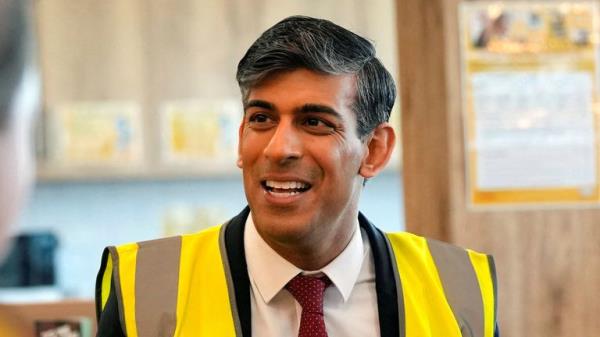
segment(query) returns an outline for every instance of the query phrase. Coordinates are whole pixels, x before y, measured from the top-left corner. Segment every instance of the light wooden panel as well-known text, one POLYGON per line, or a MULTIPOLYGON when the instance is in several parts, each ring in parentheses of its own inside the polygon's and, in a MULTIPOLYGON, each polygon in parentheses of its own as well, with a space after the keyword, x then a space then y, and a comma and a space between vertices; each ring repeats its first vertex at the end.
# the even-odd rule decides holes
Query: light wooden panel
POLYGON ((502 335, 514 337, 551 337, 596 336, 600 330, 600 321, 597 317, 600 310, 600 209, 568 209, 475 211, 467 208, 461 111, 460 66, 458 43, 457 0, 398 0, 398 39, 400 54, 403 119, 404 171, 407 228, 412 231, 446 240, 495 255, 499 279, 500 319, 502 335))
POLYGON ((266 29, 287 16, 300 14, 326 18, 366 36, 375 41, 381 58, 393 74, 397 73, 394 0, 344 0, 328 1, 306 0, 226 0, 169 0, 83 0, 79 1, 49 0, 36 2, 42 69, 44 77, 45 105, 48 114, 56 104, 74 101, 126 100, 139 103, 143 110, 147 166, 131 172, 92 170, 77 172, 45 168, 39 175, 40 179, 63 180, 75 175, 79 180, 89 177, 114 179, 121 177, 127 179, 139 172, 141 178, 189 176, 192 171, 197 171, 196 176, 212 176, 214 172, 196 168, 184 171, 157 168, 160 142, 159 111, 163 103, 176 100, 239 98, 239 91, 235 78, 237 63, 252 42, 266 29))
POLYGON ((50 107, 57 103, 73 100, 102 100, 127 99, 142 100, 144 96, 144 63, 141 24, 142 3, 134 1, 107 0, 103 1, 85 0, 78 1, 60 0, 36 1, 36 8, 40 46, 40 56, 44 81, 45 103, 50 107))
MULTIPOLYGON (((86 101, 124 101, 138 103, 144 113, 150 110, 147 100, 147 82, 144 33, 143 28, 143 2, 136 0, 129 1, 109 0, 104 1, 86 0, 79 1, 59 0, 35 2, 41 68, 43 77, 44 105, 44 116, 49 122, 54 108, 66 103, 86 101)), ((77 170, 55 171, 40 159, 38 178, 44 181, 47 177, 52 180, 74 174, 82 174, 92 176, 104 176, 103 170, 100 174, 91 171, 77 170)), ((53 151, 47 147, 52 146, 49 142, 43 145, 47 153, 53 151)), ((152 144, 145 144, 146 152, 151 152, 152 144)), ((147 123, 144 118, 141 123, 147 123)))
POLYGON ((402 120, 403 167, 405 198, 405 209, 406 227, 419 233, 425 233, 434 238, 447 238, 447 228, 438 223, 448 223, 450 215, 449 180, 449 151, 446 106, 447 95, 445 65, 445 40, 441 17, 443 14, 442 1, 404 1, 398 0, 398 37, 400 72, 400 89, 402 120))

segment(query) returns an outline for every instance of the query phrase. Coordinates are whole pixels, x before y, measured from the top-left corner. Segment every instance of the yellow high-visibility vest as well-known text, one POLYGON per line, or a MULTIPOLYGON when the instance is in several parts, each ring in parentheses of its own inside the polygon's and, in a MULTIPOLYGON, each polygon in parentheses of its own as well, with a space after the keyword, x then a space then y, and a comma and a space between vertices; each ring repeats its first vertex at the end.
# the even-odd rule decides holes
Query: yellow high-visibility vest
MULTIPOLYGON (((224 226, 213 227, 199 233, 106 248, 97 284, 96 308, 101 313, 105 306, 112 287, 117 297, 121 324, 127 337, 177 336, 204 337, 245 337, 250 335, 249 287, 243 250, 243 227, 249 211, 247 209, 224 226)), ((381 336, 424 337, 493 337, 496 323, 496 290, 494 264, 490 256, 407 233, 381 233, 360 214, 359 221, 369 237, 375 262, 381 336), (387 265, 380 260, 390 260, 387 265)))

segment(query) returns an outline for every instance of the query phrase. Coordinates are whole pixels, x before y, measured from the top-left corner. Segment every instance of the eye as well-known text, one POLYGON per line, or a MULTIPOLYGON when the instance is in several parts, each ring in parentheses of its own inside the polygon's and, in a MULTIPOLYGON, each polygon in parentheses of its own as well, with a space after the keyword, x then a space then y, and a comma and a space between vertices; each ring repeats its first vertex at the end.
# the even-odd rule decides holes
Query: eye
POLYGON ((259 113, 258 113, 251 115, 249 118, 249 122, 258 123, 264 123, 268 121, 269 121, 270 117, 265 114, 259 113))
POLYGON ((329 133, 334 130, 334 126, 330 123, 320 118, 314 117, 307 117, 307 118, 303 120, 302 124, 310 130, 314 132, 321 133, 329 133))
POLYGON ((305 122, 305 124, 309 126, 316 127, 322 125, 324 125, 324 122, 316 118, 308 118, 305 122))
POLYGON ((268 129, 275 124, 275 122, 271 116, 269 114, 257 112, 258 113, 251 114, 249 115, 248 120, 248 127, 257 130, 266 130, 268 129))

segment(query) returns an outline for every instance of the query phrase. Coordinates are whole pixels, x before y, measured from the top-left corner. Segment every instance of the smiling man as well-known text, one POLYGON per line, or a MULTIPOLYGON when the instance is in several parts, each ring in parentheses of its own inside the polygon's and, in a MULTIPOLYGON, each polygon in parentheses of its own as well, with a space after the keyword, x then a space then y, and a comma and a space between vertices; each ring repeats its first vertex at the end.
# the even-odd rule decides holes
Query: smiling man
POLYGON ((263 33, 249 49, 238 65, 237 79, 242 93, 244 117, 239 129, 239 166, 242 170, 245 191, 249 206, 226 224, 195 234, 112 247, 105 250, 97 283, 98 336, 297 336, 301 337, 378 336, 492 337, 495 332, 495 274, 491 257, 406 233, 382 233, 359 212, 358 203, 366 181, 379 173, 389 160, 395 143, 395 134, 388 121, 395 98, 395 87, 391 76, 376 57, 373 45, 365 39, 326 20, 295 16, 283 20, 263 33))

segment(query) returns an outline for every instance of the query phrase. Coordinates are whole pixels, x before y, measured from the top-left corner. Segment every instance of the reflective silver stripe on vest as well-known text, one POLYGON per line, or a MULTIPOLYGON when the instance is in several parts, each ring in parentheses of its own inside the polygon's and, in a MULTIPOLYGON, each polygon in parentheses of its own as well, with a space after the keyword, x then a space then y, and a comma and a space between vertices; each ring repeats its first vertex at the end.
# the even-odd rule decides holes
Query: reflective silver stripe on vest
POLYGON ((231 273, 227 251, 225 244, 225 231, 229 222, 226 222, 221 228, 219 234, 219 245, 223 267, 225 274, 229 297, 230 304, 234 325, 236 336, 242 336, 241 322, 239 317, 235 293, 234 285, 231 273))
POLYGON ((463 337, 484 337, 484 322, 483 301, 477 277, 467 251, 461 248, 445 243, 428 239, 427 242, 432 256, 438 271, 444 291, 445 295, 459 325, 463 337))
POLYGON ((176 317, 180 259, 182 238, 179 236, 168 238, 138 243, 139 247, 136 260, 135 289, 135 315, 138 337, 161 336, 173 336, 176 328, 176 317))

